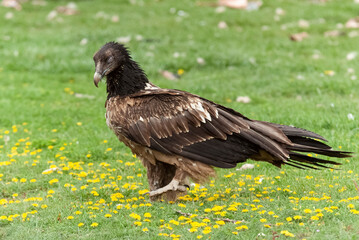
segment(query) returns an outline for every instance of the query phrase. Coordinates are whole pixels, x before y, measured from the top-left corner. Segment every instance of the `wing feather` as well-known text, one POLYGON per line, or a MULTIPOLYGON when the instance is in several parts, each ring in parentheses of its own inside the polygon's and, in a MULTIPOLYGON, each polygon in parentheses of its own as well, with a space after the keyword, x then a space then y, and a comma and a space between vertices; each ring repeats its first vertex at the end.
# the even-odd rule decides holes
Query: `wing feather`
POLYGON ((266 161, 278 166, 284 163, 301 168, 310 167, 305 164, 311 164, 319 167, 323 167, 322 163, 334 164, 336 162, 307 157, 294 152, 311 152, 334 157, 343 157, 348 156, 347 152, 334 151, 327 145, 312 138, 326 140, 319 135, 302 129, 259 121, 253 121, 235 111, 189 93, 175 90, 161 89, 155 89, 136 93, 126 97, 116 97, 108 100, 106 106, 109 125, 116 133, 151 149, 167 154, 173 154, 214 166, 224 168, 234 167, 238 162, 242 162, 251 157, 260 161, 266 161))

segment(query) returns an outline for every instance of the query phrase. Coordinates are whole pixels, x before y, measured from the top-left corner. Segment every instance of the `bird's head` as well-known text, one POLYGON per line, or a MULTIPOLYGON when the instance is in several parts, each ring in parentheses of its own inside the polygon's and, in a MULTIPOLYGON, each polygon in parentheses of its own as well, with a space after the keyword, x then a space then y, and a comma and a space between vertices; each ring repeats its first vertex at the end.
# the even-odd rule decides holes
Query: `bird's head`
POLYGON ((99 83, 103 77, 108 75, 115 70, 121 68, 124 64, 130 60, 130 56, 128 50, 122 45, 118 43, 114 42, 109 42, 104 45, 101 49, 96 52, 93 58, 95 65, 94 83, 97 88, 99 83))

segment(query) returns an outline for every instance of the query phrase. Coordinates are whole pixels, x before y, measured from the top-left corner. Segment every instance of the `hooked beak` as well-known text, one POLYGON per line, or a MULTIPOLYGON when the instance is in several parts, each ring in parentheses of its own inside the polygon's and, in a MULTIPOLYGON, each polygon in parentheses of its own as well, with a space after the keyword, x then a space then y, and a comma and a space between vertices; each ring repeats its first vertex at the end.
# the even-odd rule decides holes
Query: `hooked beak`
POLYGON ((97 88, 98 86, 98 84, 101 80, 106 74, 107 71, 108 73, 109 68, 108 68, 104 70, 101 69, 101 66, 96 66, 94 77, 94 83, 97 88))
POLYGON ((100 82, 104 75, 105 74, 101 74, 96 71, 94 75, 94 83, 96 87, 98 87, 98 83, 100 82))

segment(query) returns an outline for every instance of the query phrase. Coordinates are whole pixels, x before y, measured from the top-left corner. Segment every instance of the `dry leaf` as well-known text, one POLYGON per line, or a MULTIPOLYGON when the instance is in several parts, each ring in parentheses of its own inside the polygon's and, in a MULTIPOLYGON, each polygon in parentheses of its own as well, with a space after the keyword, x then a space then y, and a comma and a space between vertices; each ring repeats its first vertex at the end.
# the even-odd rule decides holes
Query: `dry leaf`
POLYGON ((88 43, 88 39, 87 38, 83 38, 80 42, 80 45, 86 45, 88 43))
POLYGON ((359 36, 359 32, 357 31, 351 31, 348 33, 348 37, 353 38, 359 36))
POLYGON ((5 15, 5 19, 12 19, 14 16, 13 12, 7 12, 5 15))
POLYGON ((244 103, 248 103, 252 100, 247 96, 238 96, 236 100, 236 102, 244 103))
POLYGON ((349 120, 354 120, 355 119, 353 114, 352 113, 348 113, 348 115, 347 116, 349 120))
POLYGON ((160 73, 163 77, 169 80, 174 81, 179 79, 180 77, 179 75, 166 70, 161 70, 160 73))
POLYGON ((348 28, 359 28, 359 17, 355 17, 355 18, 350 19, 346 22, 345 27, 348 28))
POLYGON ((246 0, 219 0, 219 1, 218 5, 221 6, 229 7, 230 8, 241 9, 245 9, 248 5, 248 1, 246 0))
POLYGON ((246 163, 248 164, 244 164, 238 169, 235 170, 240 171, 241 171, 249 169, 254 169, 255 165, 254 167, 254 164, 250 164, 246 163))
POLYGON ((131 41, 131 36, 122 36, 124 37, 119 37, 115 40, 117 40, 117 42, 124 44, 125 44, 131 41))
POLYGON ((309 37, 309 34, 306 32, 302 32, 300 33, 292 34, 290 37, 291 40, 294 41, 302 41, 304 39, 309 37))
POLYGON ((324 36, 327 37, 336 37, 345 35, 345 32, 337 30, 331 30, 333 31, 328 31, 324 33, 324 36))
POLYGON ((14 0, 3 0, 1 5, 5 7, 12 8, 13 8, 19 11, 20 9, 21 11, 22 7, 20 3, 18 2, 20 1, 14 0))
POLYGON ((346 59, 349 61, 354 59, 355 57, 356 59, 357 53, 358 52, 351 52, 346 55, 346 59))
POLYGON ((69 3, 65 6, 58 6, 56 9, 57 12, 65 15, 74 15, 78 13, 77 6, 74 2, 71 2, 69 3))
POLYGON ((117 15, 115 15, 111 17, 111 21, 114 22, 119 22, 119 16, 117 15))
POLYGON ((218 28, 223 29, 228 28, 228 26, 226 22, 224 21, 222 21, 218 23, 218 28))
POLYGON ((285 11, 281 8, 276 8, 275 13, 275 14, 280 16, 285 15, 285 11))
POLYGON ((74 93, 74 95, 76 98, 80 98, 93 99, 95 98, 95 96, 84 94, 78 93, 74 93))
POLYGON ((196 59, 196 60, 199 65, 204 65, 205 64, 205 60, 203 58, 199 57, 196 59))
POLYGON ((310 25, 308 21, 303 19, 300 19, 298 22, 298 26, 302 28, 308 28, 310 25))

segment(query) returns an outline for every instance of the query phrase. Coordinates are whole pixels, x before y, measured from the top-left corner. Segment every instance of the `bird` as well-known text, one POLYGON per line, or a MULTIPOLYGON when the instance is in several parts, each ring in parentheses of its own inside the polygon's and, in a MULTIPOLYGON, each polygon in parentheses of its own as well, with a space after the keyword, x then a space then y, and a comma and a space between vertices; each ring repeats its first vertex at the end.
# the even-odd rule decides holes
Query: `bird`
POLYGON ((152 201, 165 199, 173 202, 180 196, 186 193, 190 185, 190 179, 196 183, 203 183, 216 176, 216 168, 233 168, 249 159, 267 162, 279 168, 283 165, 289 165, 301 169, 313 169, 328 168, 332 165, 341 165, 336 161, 323 159, 320 155, 338 158, 351 157, 351 152, 333 150, 326 142, 325 138, 316 133, 300 128, 268 122, 249 119, 237 111, 188 92, 174 89, 163 89, 150 82, 147 76, 138 63, 132 59, 129 49, 117 42, 109 42, 104 45, 94 54, 93 59, 95 64, 94 83, 97 88, 102 79, 106 78, 107 96, 105 105, 106 111, 106 123, 120 141, 124 143, 140 159, 147 170, 147 177, 150 189, 148 193, 152 201))

